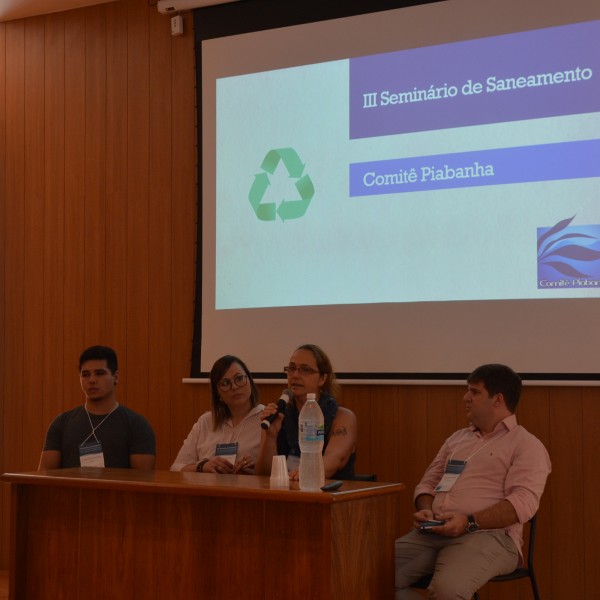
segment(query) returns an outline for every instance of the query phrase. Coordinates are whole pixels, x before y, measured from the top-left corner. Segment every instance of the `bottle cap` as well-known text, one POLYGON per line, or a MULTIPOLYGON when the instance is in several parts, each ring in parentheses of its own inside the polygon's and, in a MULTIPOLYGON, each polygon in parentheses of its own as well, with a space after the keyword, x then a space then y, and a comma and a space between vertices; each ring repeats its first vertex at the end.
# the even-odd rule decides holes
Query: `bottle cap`
POLYGON ((316 394, 314 393, 307 393, 307 401, 310 400, 316 400, 316 394))

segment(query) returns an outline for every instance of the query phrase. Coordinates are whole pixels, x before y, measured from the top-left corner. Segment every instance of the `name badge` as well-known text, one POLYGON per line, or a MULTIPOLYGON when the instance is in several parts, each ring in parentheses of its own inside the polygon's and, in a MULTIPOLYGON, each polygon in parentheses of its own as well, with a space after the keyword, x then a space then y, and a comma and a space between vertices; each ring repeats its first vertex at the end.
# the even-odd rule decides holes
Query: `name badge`
POLYGON ((79 446, 80 464, 83 467, 105 467, 102 445, 99 441, 85 445, 79 446))
POLYGON ((216 456, 220 456, 224 458, 229 461, 233 465, 235 465, 237 456, 238 448, 238 441, 233 443, 223 444, 217 444, 216 449, 216 456))
POLYGON ((466 461, 456 460, 449 460, 446 467, 444 474, 438 485, 437 485, 434 492, 448 492, 453 486, 460 475, 464 470, 466 466, 466 461))

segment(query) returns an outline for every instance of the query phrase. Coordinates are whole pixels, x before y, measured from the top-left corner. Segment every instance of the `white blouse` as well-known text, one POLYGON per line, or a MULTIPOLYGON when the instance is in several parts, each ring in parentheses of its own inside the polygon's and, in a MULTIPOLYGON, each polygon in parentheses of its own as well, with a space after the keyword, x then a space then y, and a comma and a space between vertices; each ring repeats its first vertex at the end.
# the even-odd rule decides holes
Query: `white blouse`
MULTIPOLYGON (((258 457, 260 445, 260 415, 264 407, 262 404, 257 404, 237 426, 233 427, 231 420, 226 420, 218 430, 213 431, 213 421, 211 412, 204 412, 193 426, 191 431, 185 440, 174 462, 170 467, 170 471, 179 471, 185 466, 206 459, 212 459, 216 454, 217 444, 238 443, 237 460, 244 456, 252 456, 255 461, 258 457)), ((250 473, 254 469, 248 469, 250 473)))

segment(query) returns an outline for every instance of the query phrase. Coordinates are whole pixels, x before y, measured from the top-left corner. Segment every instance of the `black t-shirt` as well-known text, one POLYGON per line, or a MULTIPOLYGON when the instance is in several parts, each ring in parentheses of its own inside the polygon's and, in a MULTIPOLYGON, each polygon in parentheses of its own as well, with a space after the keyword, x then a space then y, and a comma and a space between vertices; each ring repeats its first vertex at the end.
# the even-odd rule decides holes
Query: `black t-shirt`
MULTIPOLYGON (((94 434, 102 445, 105 467, 120 468, 130 468, 130 454, 144 454, 155 455, 155 436, 152 428, 145 418, 120 404, 109 416, 89 414, 94 428, 98 426, 106 416, 106 419, 94 434)), ((79 446, 88 438, 86 443, 95 442, 94 436, 90 436, 92 431, 85 407, 81 406, 58 415, 48 428, 44 450, 61 451, 61 468, 80 467, 79 446)))

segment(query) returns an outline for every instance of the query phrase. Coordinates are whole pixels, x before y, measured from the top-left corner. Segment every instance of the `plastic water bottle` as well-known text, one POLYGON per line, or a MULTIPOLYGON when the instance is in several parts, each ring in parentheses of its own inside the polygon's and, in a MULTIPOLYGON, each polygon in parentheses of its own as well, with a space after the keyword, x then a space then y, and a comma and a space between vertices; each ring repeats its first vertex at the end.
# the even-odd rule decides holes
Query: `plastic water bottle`
POLYGON ((299 414, 299 443, 301 454, 299 469, 299 485, 301 490, 310 491, 319 491, 324 484, 324 467, 322 454, 324 442, 324 416, 314 394, 307 394, 307 400, 299 414))

